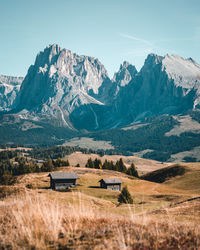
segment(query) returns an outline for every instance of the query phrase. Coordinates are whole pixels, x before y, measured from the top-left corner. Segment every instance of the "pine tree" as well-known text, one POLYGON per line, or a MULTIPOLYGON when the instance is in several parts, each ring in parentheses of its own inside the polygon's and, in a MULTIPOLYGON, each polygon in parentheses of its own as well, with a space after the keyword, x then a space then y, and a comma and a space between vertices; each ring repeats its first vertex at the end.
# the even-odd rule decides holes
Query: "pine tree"
POLYGON ((130 167, 127 171, 127 174, 135 177, 139 178, 139 177, 138 173, 134 164, 132 163, 130 167))
POLYGON ((102 169, 109 169, 109 163, 106 158, 102 167, 102 169))
POLYGON ((54 170, 54 166, 52 162, 52 160, 47 160, 49 161, 44 162, 42 166, 41 167, 41 171, 44 172, 52 172, 50 171, 54 170))
POLYGON ((116 170, 117 171, 126 173, 127 171, 127 169, 123 162, 122 158, 120 158, 120 160, 116 162, 115 168, 116 170))
POLYGON ((70 166, 70 165, 68 158, 65 162, 65 166, 70 166))
POLYGON ((122 190, 118 198, 119 203, 133 204, 133 198, 131 196, 130 192, 129 192, 127 187, 125 186, 122 190))
POLYGON ((85 166, 85 167, 90 168, 94 168, 94 163, 91 158, 89 158, 85 166))
POLYGON ((99 169, 103 168, 102 167, 102 165, 101 160, 96 158, 94 161, 94 168, 99 169))
POLYGON ((110 165, 109 169, 112 170, 116 170, 115 167, 114 163, 113 162, 112 160, 110 163, 110 165))

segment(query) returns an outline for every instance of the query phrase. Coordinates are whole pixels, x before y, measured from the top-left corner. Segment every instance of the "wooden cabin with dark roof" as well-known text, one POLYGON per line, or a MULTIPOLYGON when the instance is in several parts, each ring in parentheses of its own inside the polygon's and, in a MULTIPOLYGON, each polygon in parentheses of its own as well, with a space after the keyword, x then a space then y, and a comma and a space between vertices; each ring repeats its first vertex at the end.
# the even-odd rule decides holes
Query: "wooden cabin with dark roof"
POLYGON ((49 174, 50 180, 50 188, 52 188, 54 190, 60 190, 69 189, 71 187, 76 187, 76 182, 78 178, 78 177, 77 173, 59 172, 54 172, 49 174))
POLYGON ((102 179, 98 182, 100 182, 100 187, 103 188, 107 189, 120 191, 121 189, 122 180, 119 178, 111 178, 109 179, 102 179))

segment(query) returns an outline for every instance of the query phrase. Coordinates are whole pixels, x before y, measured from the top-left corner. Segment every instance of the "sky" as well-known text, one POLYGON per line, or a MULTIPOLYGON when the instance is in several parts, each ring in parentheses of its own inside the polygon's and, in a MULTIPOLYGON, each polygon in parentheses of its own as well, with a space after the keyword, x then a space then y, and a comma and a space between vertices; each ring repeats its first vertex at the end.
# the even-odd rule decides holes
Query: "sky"
POLYGON ((141 68, 148 54, 153 53, 163 56, 167 54, 176 54, 186 58, 191 57, 200 64, 200 0, 93 0, 0 0, 0 74, 16 76, 25 76, 30 65, 34 63, 37 53, 50 44, 58 44, 63 48, 68 49, 77 54, 97 57, 105 67, 112 79, 114 73, 118 70, 123 61, 127 61, 136 66, 138 70, 141 68))

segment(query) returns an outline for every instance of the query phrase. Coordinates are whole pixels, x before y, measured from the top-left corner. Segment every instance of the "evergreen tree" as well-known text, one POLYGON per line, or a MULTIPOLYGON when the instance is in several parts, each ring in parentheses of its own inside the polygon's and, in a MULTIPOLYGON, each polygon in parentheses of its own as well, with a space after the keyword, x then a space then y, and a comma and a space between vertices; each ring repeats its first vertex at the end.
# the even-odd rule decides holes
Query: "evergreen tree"
POLYGON ((3 185, 12 185, 15 181, 15 177, 13 177, 11 172, 7 170, 5 170, 1 172, 0 175, 0 184, 3 185))
POLYGON ((112 160, 109 165, 110 165, 109 169, 111 170, 115 170, 115 166, 112 160))
POLYGON ((109 169, 109 163, 106 158, 102 167, 102 169, 109 169))
POLYGON ((55 167, 59 167, 63 166, 63 160, 61 158, 57 158, 55 162, 52 160, 52 162, 55 167))
POLYGON ((139 178, 139 177, 138 173, 134 164, 132 163, 130 167, 127 171, 127 174, 135 177, 139 178))
POLYGON ((17 169, 17 173, 15 174, 19 175, 24 174, 31 173, 31 169, 30 169, 29 165, 28 165, 23 161, 22 160, 19 164, 19 165, 17 169))
POLYGON ((41 172, 41 170, 39 166, 38 165, 37 163, 36 166, 35 171, 36 173, 41 172))
POLYGON ((49 161, 44 162, 42 166, 41 167, 41 171, 44 172, 51 172, 54 168, 54 164, 53 166, 52 160, 47 160, 49 161))
POLYGON ((63 162, 65 162, 65 166, 70 166, 69 160, 67 158, 67 160, 63 162))
POLYGON ((119 171, 120 167, 119 166, 119 162, 118 160, 114 166, 114 170, 116 171, 119 171))
POLYGON ((94 161, 94 168, 99 169, 103 168, 102 167, 102 165, 101 160, 96 158, 94 161))
POLYGON ((120 194, 119 195, 118 199, 119 203, 133 204, 133 198, 132 198, 130 193, 129 192, 127 187, 125 186, 122 190, 120 194))
POLYGON ((89 158, 85 166, 85 167, 90 168, 94 168, 94 163, 91 158, 89 158))
POLYGON ((122 158, 120 158, 120 160, 116 162, 115 168, 116 170, 117 171, 126 173, 127 169, 123 162, 122 158))
POLYGON ((54 166, 56 167, 69 166, 70 165, 68 160, 66 160, 66 161, 60 158, 56 158, 58 159, 55 161, 52 160, 54 166))

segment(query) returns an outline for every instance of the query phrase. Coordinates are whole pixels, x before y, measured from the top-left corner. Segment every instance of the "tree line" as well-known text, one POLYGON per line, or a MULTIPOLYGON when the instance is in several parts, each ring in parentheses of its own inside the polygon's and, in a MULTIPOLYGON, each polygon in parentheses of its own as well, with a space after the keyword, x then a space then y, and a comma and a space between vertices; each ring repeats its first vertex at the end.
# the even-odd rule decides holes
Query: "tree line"
POLYGON ((24 157, 23 157, 18 156, 13 159, 12 160, 8 158, 3 160, 1 158, 0 163, 0 184, 3 185, 10 185, 14 183, 16 179, 16 175, 17 176, 30 173, 47 172, 49 172, 55 170, 60 167, 64 166, 68 166, 70 165, 68 160, 65 161, 60 158, 59 158, 55 160, 48 160, 39 165, 33 161, 29 161, 24 157))
POLYGON ((53 159, 62 158, 67 155, 69 155, 73 153, 78 151, 83 153, 84 154, 97 154, 101 156, 106 155, 104 154, 112 155, 117 154, 120 152, 115 152, 112 150, 99 150, 101 149, 96 150, 85 148, 81 148, 77 146, 74 147, 70 146, 54 146, 52 147, 47 148, 43 148, 37 147, 39 148, 34 148, 33 150, 29 151, 29 156, 36 159, 53 159))
POLYGON ((122 158, 121 158, 115 163, 112 161, 105 160, 103 164, 102 164, 101 160, 96 158, 97 159, 93 160, 90 158, 89 158, 85 166, 86 167, 88 168, 103 169, 111 170, 121 172, 137 178, 139 177, 137 170, 134 164, 135 163, 131 163, 131 165, 128 169, 124 163, 122 158))

